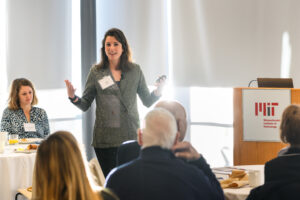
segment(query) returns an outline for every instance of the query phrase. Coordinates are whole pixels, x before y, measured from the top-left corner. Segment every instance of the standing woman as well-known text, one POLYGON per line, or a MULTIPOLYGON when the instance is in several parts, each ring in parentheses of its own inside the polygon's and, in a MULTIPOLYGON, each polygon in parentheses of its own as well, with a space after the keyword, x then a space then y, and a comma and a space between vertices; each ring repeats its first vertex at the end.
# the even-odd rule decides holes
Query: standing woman
POLYGON ((161 95, 161 91, 165 81, 165 75, 159 78, 156 85, 157 89, 150 93, 146 84, 144 76, 139 66, 132 62, 130 49, 125 36, 121 30, 114 28, 107 31, 102 41, 101 56, 101 62, 93 66, 89 73, 83 94, 81 98, 75 95, 75 89, 69 80, 65 81, 67 88, 69 98, 73 104, 85 112, 89 108, 94 99, 96 99, 96 119, 93 134, 93 145, 99 162, 106 177, 110 170, 116 166, 116 157, 117 149, 122 142, 129 140, 135 140, 137 136, 136 131, 139 126, 139 117, 137 107, 137 101, 136 94, 138 94, 144 105, 150 107, 161 95))
POLYGON ((10 134, 18 134, 20 138, 43 138, 50 133, 48 118, 46 112, 42 108, 34 107, 38 102, 35 90, 32 83, 28 79, 22 78, 18 78, 20 79, 15 79, 12 83, 9 97, 8 102, 8 107, 4 111, 2 116, 1 125, 1 130, 9 133, 10 134))

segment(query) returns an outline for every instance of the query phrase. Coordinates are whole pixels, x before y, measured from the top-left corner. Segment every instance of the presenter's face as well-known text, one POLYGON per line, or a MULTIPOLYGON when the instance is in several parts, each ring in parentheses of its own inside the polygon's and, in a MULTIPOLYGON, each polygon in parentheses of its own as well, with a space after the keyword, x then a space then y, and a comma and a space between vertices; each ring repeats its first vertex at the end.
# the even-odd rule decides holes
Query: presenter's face
POLYGON ((119 61, 123 51, 122 46, 122 45, 115 37, 111 36, 107 36, 105 42, 105 52, 110 62, 119 61))
POLYGON ((18 93, 19 97, 20 104, 21 106, 24 105, 31 105, 33 98, 33 91, 31 87, 29 86, 21 86, 20 90, 19 91, 19 95, 18 93))

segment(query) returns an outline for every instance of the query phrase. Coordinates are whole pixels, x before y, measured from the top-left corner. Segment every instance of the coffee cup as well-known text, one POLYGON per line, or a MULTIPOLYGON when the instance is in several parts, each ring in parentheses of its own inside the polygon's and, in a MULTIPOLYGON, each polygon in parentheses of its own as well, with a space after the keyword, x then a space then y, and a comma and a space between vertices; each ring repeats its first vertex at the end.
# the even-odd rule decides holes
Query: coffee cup
POLYGON ((262 181, 261 172, 260 170, 249 170, 249 183, 250 187, 256 187, 262 184, 261 179, 262 181))
POLYGON ((4 148, 6 144, 7 140, 7 137, 8 133, 6 132, 0 132, 0 153, 3 153, 4 152, 4 148))

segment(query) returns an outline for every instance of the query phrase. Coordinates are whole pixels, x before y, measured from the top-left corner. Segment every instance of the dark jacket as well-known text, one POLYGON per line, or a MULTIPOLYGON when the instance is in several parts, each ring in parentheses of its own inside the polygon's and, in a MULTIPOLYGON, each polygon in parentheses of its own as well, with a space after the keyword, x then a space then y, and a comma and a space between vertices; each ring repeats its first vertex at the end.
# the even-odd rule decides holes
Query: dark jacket
POLYGON ((254 189, 251 192, 247 199, 248 200, 266 200, 270 199, 275 200, 277 199, 282 200, 293 200, 300 199, 300 149, 291 147, 286 153, 270 161, 265 164, 265 184, 254 189))
MULTIPOLYGON (((129 141, 127 141, 122 144, 118 149, 117 158, 117 166, 119 166, 126 163, 131 161, 139 157, 140 151, 140 146, 137 141, 133 140, 129 141)), ((193 165, 204 172, 204 173, 208 178, 213 187, 215 187, 218 192, 217 191, 217 195, 221 198, 224 198, 224 194, 219 182, 216 177, 214 173, 212 171, 210 167, 207 163, 202 154, 201 157, 197 160, 192 161, 188 161, 182 160, 185 162, 189 164, 193 165)))
POLYGON ((115 168, 109 175, 106 183, 106 187, 110 188, 119 196, 121 200, 141 200, 139 199, 148 200, 166 200, 170 199, 175 200, 180 200, 185 199, 190 200, 203 199, 207 200, 214 199, 224 199, 223 192, 220 196, 218 189, 210 182, 208 177, 203 172, 196 167, 185 162, 175 157, 171 151, 163 149, 157 146, 153 147, 149 147, 142 150, 138 158, 130 162, 115 168))
POLYGON ((131 161, 139 157, 140 151, 140 146, 136 140, 132 140, 122 143, 119 147, 117 153, 117 158, 116 162, 117 166, 119 166, 131 161))

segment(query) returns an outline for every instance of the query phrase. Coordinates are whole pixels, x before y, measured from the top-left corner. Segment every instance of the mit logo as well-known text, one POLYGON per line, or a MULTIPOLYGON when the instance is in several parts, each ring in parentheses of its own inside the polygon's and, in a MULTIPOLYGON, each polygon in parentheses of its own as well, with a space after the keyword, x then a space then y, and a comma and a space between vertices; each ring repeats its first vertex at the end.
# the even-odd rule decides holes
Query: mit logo
POLYGON ((268 103, 256 102, 255 105, 255 116, 258 116, 258 113, 263 113, 263 116, 274 116, 275 114, 275 106, 277 106, 280 104, 278 103, 268 103))

